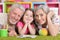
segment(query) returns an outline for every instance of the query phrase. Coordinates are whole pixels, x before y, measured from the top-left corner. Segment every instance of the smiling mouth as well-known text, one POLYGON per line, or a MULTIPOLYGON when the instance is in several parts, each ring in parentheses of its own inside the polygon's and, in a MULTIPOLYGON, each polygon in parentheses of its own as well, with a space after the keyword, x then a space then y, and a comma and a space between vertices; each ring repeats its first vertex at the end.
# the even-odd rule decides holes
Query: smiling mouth
POLYGON ((17 21, 13 19, 10 21, 15 22, 17 21))
POLYGON ((42 24, 44 22, 42 21, 38 21, 38 23, 42 24))

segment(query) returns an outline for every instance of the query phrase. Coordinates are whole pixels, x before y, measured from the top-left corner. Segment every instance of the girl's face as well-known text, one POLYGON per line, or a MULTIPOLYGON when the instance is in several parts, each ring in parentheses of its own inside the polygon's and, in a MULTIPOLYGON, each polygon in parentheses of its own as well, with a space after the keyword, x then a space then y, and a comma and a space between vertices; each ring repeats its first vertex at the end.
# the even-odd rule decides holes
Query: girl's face
POLYGON ((33 20, 33 12, 29 10, 27 10, 24 15, 23 20, 28 23, 31 23, 33 20))
POLYGON ((46 24, 46 13, 41 9, 39 10, 37 10, 35 14, 35 19, 37 23, 43 25, 45 22, 46 24))

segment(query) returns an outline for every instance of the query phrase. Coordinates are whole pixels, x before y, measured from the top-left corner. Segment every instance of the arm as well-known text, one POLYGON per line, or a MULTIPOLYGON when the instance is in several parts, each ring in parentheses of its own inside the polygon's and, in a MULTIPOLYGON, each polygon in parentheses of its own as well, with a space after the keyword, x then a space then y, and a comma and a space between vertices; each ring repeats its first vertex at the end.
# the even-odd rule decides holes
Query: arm
MULTIPOLYGON (((58 34, 59 28, 58 30, 59 26, 58 24, 53 24, 51 18, 52 17, 53 13, 53 11, 51 15, 51 11, 47 17, 48 29, 50 33, 52 36, 56 36, 58 34), (51 16, 49 16, 50 14, 51 16)), ((55 21, 56 21, 56 20, 55 19, 55 21)))
POLYGON ((8 31, 9 31, 8 34, 10 36, 17 36, 17 32, 16 34, 15 29, 14 27, 16 26, 9 26, 8 31))
POLYGON ((58 25, 57 24, 53 24, 50 18, 49 17, 47 18, 48 22, 48 29, 50 33, 52 36, 56 36, 57 35, 59 30, 58 29, 58 25))
POLYGON ((19 34, 24 35, 24 33, 25 33, 27 28, 27 24, 26 23, 22 29, 22 27, 18 27, 18 30, 19 34))
POLYGON ((36 31, 35 30, 34 25, 32 28, 32 24, 31 26, 29 23, 28 28, 30 32, 30 34, 34 35, 36 31))

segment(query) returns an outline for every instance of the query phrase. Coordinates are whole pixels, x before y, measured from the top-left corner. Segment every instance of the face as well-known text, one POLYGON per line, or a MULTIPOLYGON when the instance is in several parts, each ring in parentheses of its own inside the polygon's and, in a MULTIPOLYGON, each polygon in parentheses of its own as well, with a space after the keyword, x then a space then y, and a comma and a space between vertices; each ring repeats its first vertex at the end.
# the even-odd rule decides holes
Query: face
POLYGON ((46 21, 46 13, 41 9, 40 9, 36 11, 35 15, 35 19, 38 24, 43 25, 46 21))
POLYGON ((8 19, 11 24, 15 24, 19 21, 23 14, 23 11, 18 8, 14 8, 16 9, 12 9, 14 10, 10 12, 9 15, 9 19, 8 19))
POLYGON ((33 12, 29 10, 27 10, 24 15, 23 20, 24 20, 28 23, 29 21, 31 23, 33 20, 33 12))

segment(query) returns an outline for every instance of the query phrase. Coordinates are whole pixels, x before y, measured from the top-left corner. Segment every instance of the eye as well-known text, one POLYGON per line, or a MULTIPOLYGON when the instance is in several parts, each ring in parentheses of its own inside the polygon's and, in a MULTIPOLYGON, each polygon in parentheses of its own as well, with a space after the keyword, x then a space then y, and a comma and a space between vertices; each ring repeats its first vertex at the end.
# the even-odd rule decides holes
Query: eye
POLYGON ((13 14, 16 15, 16 13, 13 14))
POLYGON ((43 14, 40 14, 40 16, 43 16, 43 14))
POLYGON ((34 15, 37 17, 38 17, 38 15, 34 15))
POLYGON ((25 14, 26 18, 28 15, 29 14, 25 14))
POLYGON ((19 14, 18 17, 21 17, 19 14))
POLYGON ((32 17, 33 17, 33 15, 29 16, 32 17))

